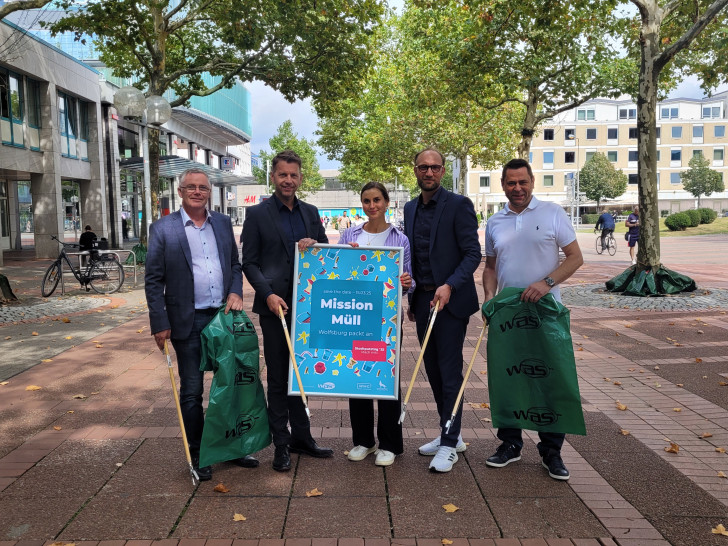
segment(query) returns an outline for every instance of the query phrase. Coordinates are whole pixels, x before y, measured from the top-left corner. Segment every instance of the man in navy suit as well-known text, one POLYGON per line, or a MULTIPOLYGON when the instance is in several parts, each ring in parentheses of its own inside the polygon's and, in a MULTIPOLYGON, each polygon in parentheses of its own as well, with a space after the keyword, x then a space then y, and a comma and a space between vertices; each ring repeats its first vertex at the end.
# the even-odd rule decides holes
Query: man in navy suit
MULTIPOLYGON (((199 468, 199 453, 204 421, 202 401, 203 395, 203 374, 200 370, 201 352, 200 333, 224 303, 226 312, 243 309, 241 266, 229 216, 206 210, 212 187, 204 170, 192 168, 181 174, 178 193, 182 201, 181 209, 153 223, 150 228, 148 250, 146 258, 145 291, 149 311, 151 331, 159 348, 163 351, 165 340, 170 340, 176 352, 180 379, 180 401, 184 425, 194 466, 202 482, 212 478, 211 467, 199 468)), ((244 467, 258 467, 258 460, 248 456, 231 462, 244 467)))
POLYGON ((429 148, 418 153, 414 159, 414 172, 421 190, 421 196, 405 204, 405 232, 409 239, 412 253, 412 266, 416 289, 410 300, 408 316, 415 321, 420 344, 424 339, 431 310, 438 301, 439 308, 424 356, 425 368, 436 403, 440 419, 441 435, 418 449, 420 454, 434 457, 429 467, 432 472, 449 472, 458 458, 457 453, 465 451, 466 446, 460 435, 462 404, 458 410, 449 431, 445 432, 445 425, 452 414, 456 398, 462 383, 463 347, 469 316, 478 310, 479 304, 473 276, 482 258, 477 231, 478 225, 472 202, 468 198, 448 191, 439 184, 445 171, 443 155, 437 150, 429 148))
POLYGON ((307 454, 316 457, 324 458, 334 456, 331 449, 319 447, 311 436, 310 423, 300 396, 288 396, 289 353, 279 314, 279 306, 287 314, 292 303, 294 264, 296 248, 303 249, 316 243, 329 243, 316 207, 296 199, 296 192, 302 182, 300 157, 294 151, 286 150, 273 157, 270 177, 275 189, 273 196, 248 210, 243 229, 243 272, 255 291, 253 311, 258 314, 263 337, 264 352, 267 369, 269 424, 275 447, 273 467, 277 471, 288 471, 291 467, 290 452, 307 454))

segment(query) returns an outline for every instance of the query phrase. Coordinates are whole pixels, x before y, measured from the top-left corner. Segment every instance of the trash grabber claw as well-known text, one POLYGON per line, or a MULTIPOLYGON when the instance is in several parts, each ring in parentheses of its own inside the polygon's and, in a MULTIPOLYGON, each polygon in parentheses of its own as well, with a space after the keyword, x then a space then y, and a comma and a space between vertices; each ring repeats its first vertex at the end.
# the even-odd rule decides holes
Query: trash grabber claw
POLYGON ((410 382, 406 393, 401 414, 398 423, 402 424, 406 413, 406 409, 411 393, 412 389, 420 367, 428 341, 432 330, 439 306, 439 301, 437 301, 432 311, 419 356, 410 382))
POLYGON ((279 306, 278 309, 290 354, 290 357, 297 380, 302 401, 304 405, 307 416, 310 418, 310 413, 307 400, 297 363, 296 362, 295 355, 284 314, 282 306, 279 306))
POLYGON ((199 482, 199 477, 193 465, 182 415, 181 408, 173 371, 172 362, 168 348, 168 341, 164 340, 164 352, 166 357, 168 369, 172 386, 173 396, 175 401, 177 413, 181 430, 186 459, 192 477, 193 485, 197 485, 199 482))
POLYGON ((453 410, 450 418, 445 425, 445 432, 449 433, 452 422, 455 418, 463 396, 466 385, 476 357, 485 332, 487 328, 487 323, 484 323, 479 337, 476 344, 474 352, 467 369, 460 389, 457 397, 455 401, 453 410))

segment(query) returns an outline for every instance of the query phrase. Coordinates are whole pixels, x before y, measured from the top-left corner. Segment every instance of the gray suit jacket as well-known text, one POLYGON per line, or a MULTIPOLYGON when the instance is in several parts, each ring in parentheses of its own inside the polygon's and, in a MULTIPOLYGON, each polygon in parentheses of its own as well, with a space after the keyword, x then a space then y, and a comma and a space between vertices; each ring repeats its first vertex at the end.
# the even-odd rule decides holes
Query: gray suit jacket
MULTIPOLYGON (((145 290, 149 313, 152 334, 171 328, 171 337, 175 339, 185 339, 190 333, 194 316, 194 284, 191 253, 180 212, 176 211, 151 224, 145 268, 145 290)), ((231 292, 242 296, 242 275, 237 246, 234 237, 230 217, 212 211, 210 219, 215 236, 223 275, 223 294, 227 297, 231 292)))
MULTIPOLYGON (((265 299, 273 293, 286 300, 292 281, 292 265, 296 257, 291 255, 286 236, 281 226, 279 213, 274 199, 270 198, 248 209, 243 227, 243 273, 256 292, 252 310, 260 315, 272 316, 265 299)), ((316 207, 298 200, 306 229, 306 237, 314 239, 320 243, 329 243, 316 207)), ((292 302, 286 301, 289 306, 292 302)))

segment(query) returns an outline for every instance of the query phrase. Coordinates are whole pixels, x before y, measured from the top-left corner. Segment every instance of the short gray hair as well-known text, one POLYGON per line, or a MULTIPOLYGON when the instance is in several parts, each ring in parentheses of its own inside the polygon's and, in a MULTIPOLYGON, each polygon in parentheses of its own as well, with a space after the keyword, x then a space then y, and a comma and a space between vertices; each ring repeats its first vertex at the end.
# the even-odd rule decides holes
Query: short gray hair
POLYGON ((187 176, 191 174, 200 174, 204 175, 209 185, 211 185, 208 174, 204 170, 200 168, 193 167, 184 171, 180 176, 179 186, 182 187, 184 186, 184 181, 187 176))

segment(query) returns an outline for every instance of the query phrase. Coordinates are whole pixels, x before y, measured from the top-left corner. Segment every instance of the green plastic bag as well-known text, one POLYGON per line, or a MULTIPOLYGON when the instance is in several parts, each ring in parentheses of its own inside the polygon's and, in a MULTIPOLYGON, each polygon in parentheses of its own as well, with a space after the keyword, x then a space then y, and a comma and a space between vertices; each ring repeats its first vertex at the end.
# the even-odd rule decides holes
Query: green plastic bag
POLYGON ((266 404, 262 384, 259 377, 259 355, 258 338, 253 324, 244 311, 230 311, 226 316, 223 306, 201 333, 202 355, 200 371, 214 371, 209 397, 209 404, 206 412, 200 451, 200 465, 205 466, 242 457, 259 451, 271 443, 266 404))
POLYGON ((580 397, 570 330, 569 310, 548 294, 535 303, 520 301, 523 288, 506 288, 482 306, 482 311, 488 324, 487 353, 488 384, 493 426, 497 428, 514 428, 585 435, 586 431, 580 397))

